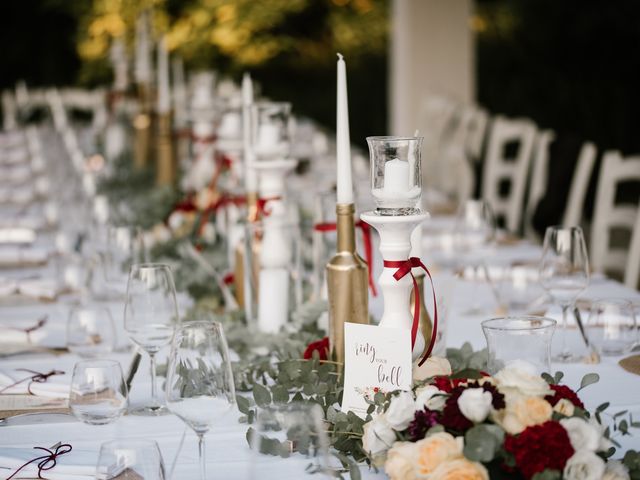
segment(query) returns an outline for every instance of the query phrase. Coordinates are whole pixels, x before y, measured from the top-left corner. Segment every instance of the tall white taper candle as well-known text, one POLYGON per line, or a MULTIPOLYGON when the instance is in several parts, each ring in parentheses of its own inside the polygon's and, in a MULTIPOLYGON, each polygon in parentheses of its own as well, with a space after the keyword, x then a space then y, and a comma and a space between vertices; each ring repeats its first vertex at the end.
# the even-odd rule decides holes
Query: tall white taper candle
POLYGON ((337 72, 337 123, 336 127, 337 159, 337 204, 354 204, 352 179, 350 141, 349 121, 347 87, 346 66, 342 55, 338 53, 337 72))
POLYGON ((257 192, 258 188, 258 179, 256 170, 253 168, 254 158, 254 153, 251 144, 251 106, 253 103, 253 84, 249 73, 245 73, 242 80, 243 119, 243 143, 245 171, 245 187, 247 192, 257 192))
POLYGON ((157 61, 157 112, 161 114, 165 114, 169 112, 171 107, 169 72, 169 57, 166 44, 166 37, 162 37, 158 42, 157 61))
POLYGON ((149 25, 148 12, 145 11, 138 17, 136 27, 136 37, 135 76, 136 82, 139 84, 148 84, 151 80, 151 64, 149 38, 149 25))

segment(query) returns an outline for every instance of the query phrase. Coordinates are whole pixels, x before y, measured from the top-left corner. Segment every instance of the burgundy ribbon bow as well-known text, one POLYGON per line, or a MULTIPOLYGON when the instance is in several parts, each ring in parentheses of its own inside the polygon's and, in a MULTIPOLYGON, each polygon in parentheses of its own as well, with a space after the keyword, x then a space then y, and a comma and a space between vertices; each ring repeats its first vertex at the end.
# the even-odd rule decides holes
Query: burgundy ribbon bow
POLYGON ((10 480, 24 468, 32 463, 39 461, 37 465, 38 469, 38 479, 43 479, 46 477, 42 477, 42 471, 47 471, 52 469, 56 466, 57 462, 56 460, 58 456, 68 453, 72 450, 72 445, 64 443, 66 444, 58 444, 54 450, 42 447, 33 447, 36 449, 45 451, 47 454, 35 458, 23 464, 5 480, 10 480))
POLYGON ((46 315, 37 320, 36 324, 30 327, 26 328, 12 327, 8 327, 9 329, 14 330, 20 331, 25 333, 27 337, 28 343, 31 344, 31 333, 41 328, 46 324, 48 320, 48 316, 46 315))
MULTIPOLYGON (((365 260, 369 267, 368 270, 368 281, 369 287, 373 296, 377 296, 377 292, 374 281, 372 269, 373 253, 371 237, 371 226, 365 222, 360 220, 355 223, 355 227, 360 228, 362 232, 365 255, 365 260)), ((315 225, 314 226, 314 230, 320 232, 336 231, 337 227, 336 223, 320 223, 315 225)))
POLYGON ((433 350, 437 336, 438 317, 436 297, 432 276, 427 268, 418 257, 411 257, 406 260, 396 261, 384 260, 383 265, 387 268, 398 268, 393 276, 396 281, 402 279, 405 275, 410 274, 413 282, 414 302, 413 322, 411 332, 412 350, 414 346, 419 326, 420 314, 420 294, 416 280, 412 272, 412 268, 422 268, 428 276, 431 284, 434 308, 434 318, 431 338, 427 350, 417 366, 422 366, 433 350))
POLYGON ((46 383, 49 377, 56 375, 61 375, 65 373, 64 371, 52 370, 47 373, 43 373, 32 370, 26 369, 16 369, 16 371, 22 371, 34 374, 30 376, 22 379, 0 390, 0 394, 9 389, 15 386, 28 380, 30 381, 27 388, 29 394, 34 395, 30 388, 33 383, 46 383))

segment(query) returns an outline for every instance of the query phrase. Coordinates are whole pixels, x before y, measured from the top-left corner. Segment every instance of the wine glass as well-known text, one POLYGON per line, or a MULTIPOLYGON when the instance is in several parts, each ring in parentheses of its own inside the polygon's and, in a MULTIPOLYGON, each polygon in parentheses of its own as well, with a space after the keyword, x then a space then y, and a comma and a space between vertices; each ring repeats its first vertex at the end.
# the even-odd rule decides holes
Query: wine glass
POLYGON ((124 322, 125 328, 131 340, 147 352, 150 358, 151 382, 151 404, 134 409, 131 413, 141 415, 159 415, 167 413, 166 407, 162 406, 157 398, 156 385, 156 360, 155 355, 165 346, 170 344, 176 327, 179 321, 174 282, 169 265, 153 263, 132 264, 127 285, 127 293, 124 314, 124 322))
MULTIPOLYGON (((540 267, 540 282, 542 286, 556 303, 562 308, 562 322, 560 330, 560 351, 552 360, 560 362, 573 362, 581 360, 583 356, 571 349, 568 342, 568 313, 574 304, 577 297, 589 284, 589 259, 581 227, 567 227, 553 226, 547 228, 544 240, 543 252, 540 267)), ((578 325, 585 344, 589 347, 587 337, 582 324, 578 321, 578 325)))
POLYGON ((489 203, 483 200, 476 200, 472 199, 467 201, 461 206, 457 215, 454 236, 457 247, 462 251, 472 252, 482 247, 486 246, 495 238, 496 228, 496 224, 495 217, 489 203))
POLYGON ((109 309, 104 307, 80 306, 73 308, 70 312, 67 323, 66 344, 69 351, 85 358, 98 357, 111 352, 115 349, 116 339, 115 329, 112 317, 109 309))
POLYGON ((79 362, 74 366, 71 384, 69 403, 70 408, 74 416, 83 422, 93 425, 103 425, 114 422, 126 411, 128 403, 128 394, 121 367, 119 362, 111 360, 88 360, 79 362))
POLYGON ((156 442, 152 440, 133 439, 111 441, 101 444, 97 465, 97 472, 96 476, 97 480, 123 479, 165 480, 165 469, 161 452, 156 442))
POLYGON ((319 405, 296 402, 286 405, 275 405, 258 411, 254 425, 248 432, 247 439, 252 450, 249 478, 253 480, 262 478, 261 469, 261 463, 270 461, 264 454, 286 457, 286 461, 279 463, 279 473, 282 478, 299 478, 310 476, 324 478, 335 478, 334 472, 330 471, 329 454, 329 443, 323 419, 322 409, 319 405))
POLYGON ((636 344, 638 340, 638 334, 633 304, 629 301, 624 299, 610 299, 596 301, 591 308, 588 323, 589 338, 602 355, 617 356, 628 353, 636 344))
POLYGON ((199 441, 200 480, 206 479, 204 437, 214 424, 235 407, 235 390, 228 349, 222 327, 219 323, 211 321, 196 321, 186 323, 177 330, 172 346, 166 381, 166 396, 168 409, 176 415, 197 434, 199 441))

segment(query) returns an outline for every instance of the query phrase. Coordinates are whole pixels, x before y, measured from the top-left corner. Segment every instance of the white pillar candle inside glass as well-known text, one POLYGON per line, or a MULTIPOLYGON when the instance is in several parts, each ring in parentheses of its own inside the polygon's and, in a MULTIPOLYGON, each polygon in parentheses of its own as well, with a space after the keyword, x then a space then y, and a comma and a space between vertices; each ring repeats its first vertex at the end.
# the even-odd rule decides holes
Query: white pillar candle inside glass
POLYGON ((264 161, 284 159, 288 156, 290 143, 289 132, 289 127, 291 104, 284 102, 280 103, 276 102, 263 102, 255 104, 252 108, 253 148, 257 161, 264 161))
POLYGON ((368 137, 367 141, 369 145, 371 170, 371 184, 372 192, 376 205, 376 213, 383 215, 412 215, 420 212, 421 183, 421 153, 422 137, 368 137))

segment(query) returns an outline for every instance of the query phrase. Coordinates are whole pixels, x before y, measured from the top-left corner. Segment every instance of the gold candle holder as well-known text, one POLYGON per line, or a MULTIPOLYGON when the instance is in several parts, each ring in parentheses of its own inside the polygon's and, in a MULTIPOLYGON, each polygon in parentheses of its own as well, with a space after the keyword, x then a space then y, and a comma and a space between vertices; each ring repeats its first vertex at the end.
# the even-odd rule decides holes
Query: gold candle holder
MULTIPOLYGON (((234 277, 235 297, 238 304, 242 309, 244 306, 245 299, 244 256, 244 251, 245 251, 243 242, 240 242, 235 249, 235 260, 234 277)), ((258 196, 256 192, 247 192, 246 196, 247 210, 247 218, 248 222, 254 222, 258 220, 258 196)), ((257 286, 257 280, 255 284, 257 286)))
POLYGON ((326 270, 329 304, 329 334, 332 359, 340 364, 344 365, 344 326, 345 322, 364 324, 369 324, 368 305, 368 272, 366 262, 355 252, 354 204, 336 204, 337 222, 337 252, 327 265, 326 270))
POLYGON ((158 114, 156 151, 157 159, 156 182, 157 186, 164 186, 173 184, 175 180, 175 173, 174 156, 171 131, 171 117, 170 113, 158 114))
MULTIPOLYGON (((425 348, 420 356, 422 357, 426 352, 428 348, 432 334, 433 328, 432 321, 426 307, 425 303, 424 286, 425 274, 422 272, 414 275, 417 285, 417 289, 420 294, 420 311, 419 328, 425 340, 425 348)), ((415 296, 412 289, 410 300, 410 309, 413 313, 415 304, 415 296)))
POLYGON ((140 112, 136 114, 133 120, 133 125, 135 133, 134 144, 134 164, 137 169, 144 169, 147 165, 148 158, 150 154, 151 140, 151 116, 149 112, 149 92, 146 85, 140 84, 138 90, 138 94, 140 106, 140 112))

